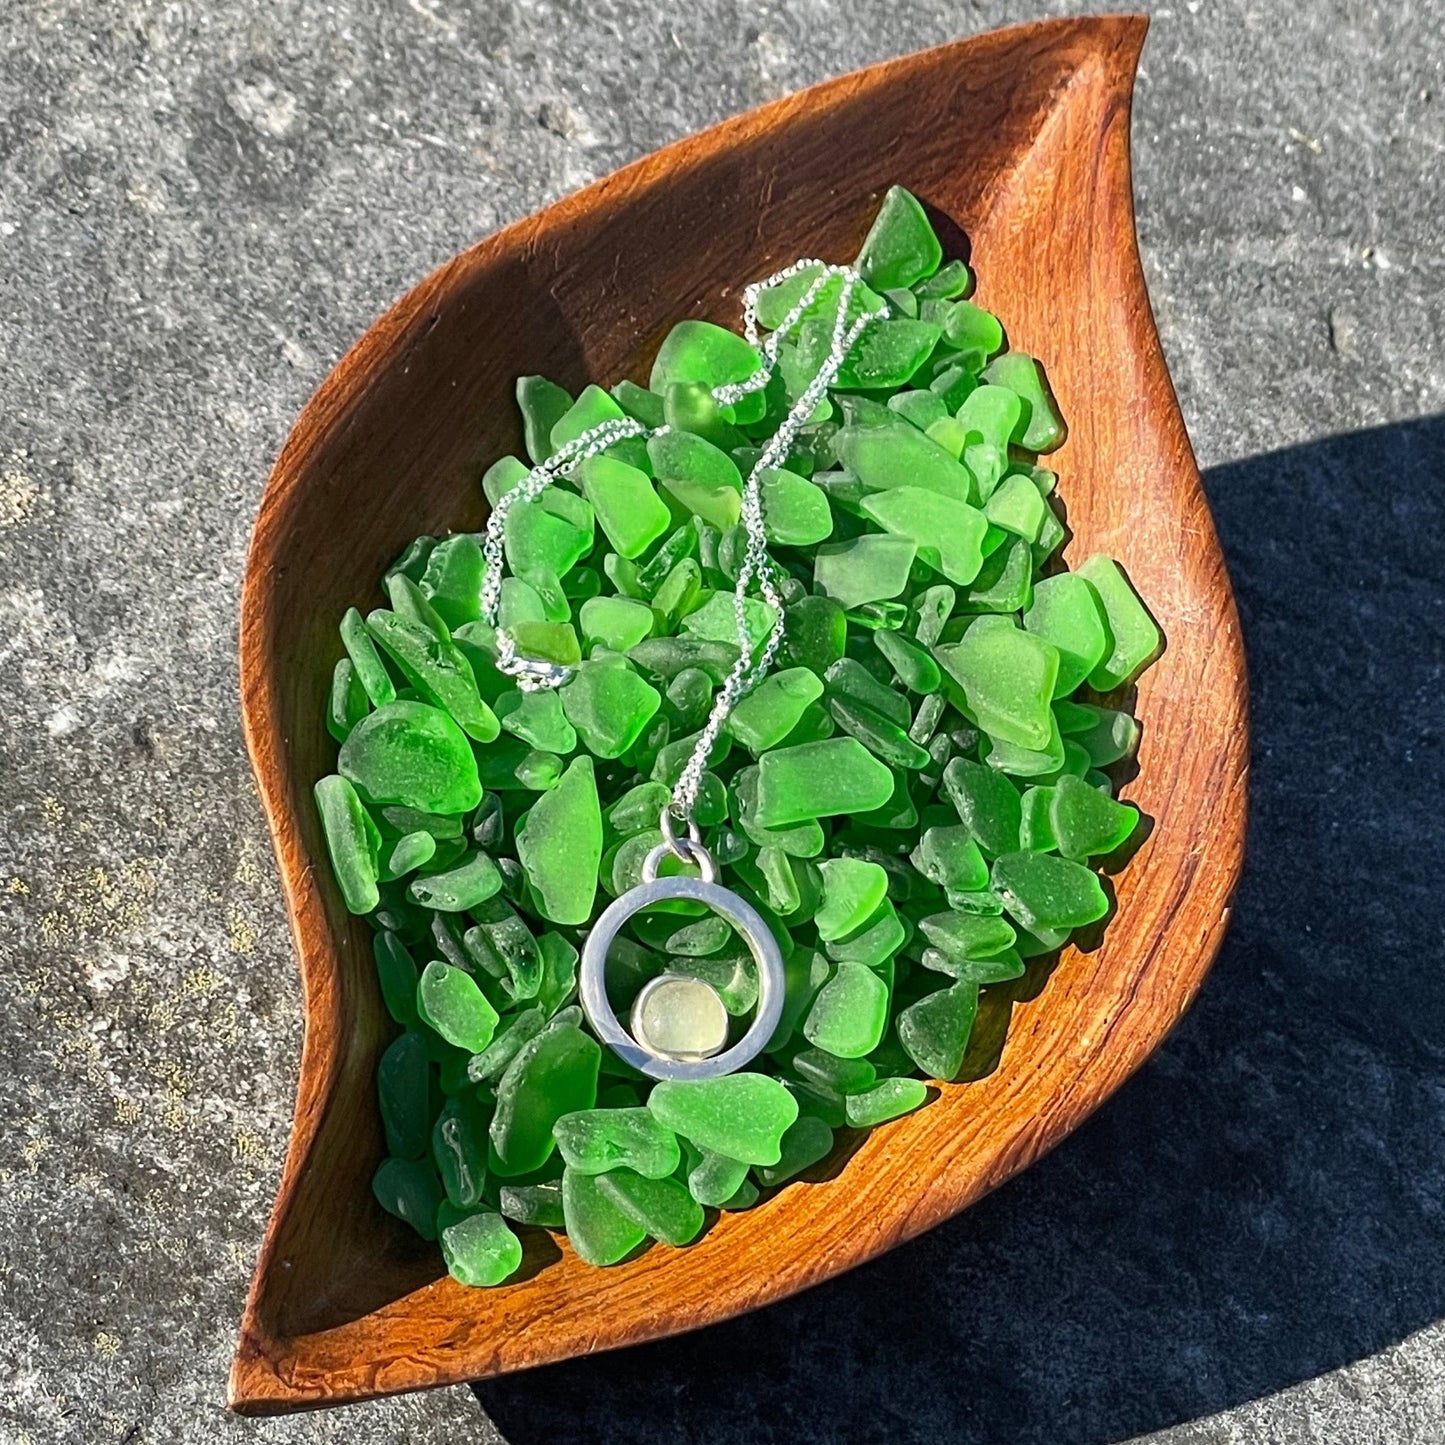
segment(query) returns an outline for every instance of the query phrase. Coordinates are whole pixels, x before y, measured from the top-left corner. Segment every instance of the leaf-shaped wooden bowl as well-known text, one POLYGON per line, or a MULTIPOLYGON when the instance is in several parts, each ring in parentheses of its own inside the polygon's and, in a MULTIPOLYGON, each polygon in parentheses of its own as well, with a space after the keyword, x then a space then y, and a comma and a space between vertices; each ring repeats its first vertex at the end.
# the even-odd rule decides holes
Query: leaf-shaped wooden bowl
POLYGON ((1147 22, 1121 17, 1051 21, 971 38, 822 84, 675 144, 478 244, 434 273, 379 320, 325 381, 296 424, 264 492, 244 585, 240 670, 247 741, 273 836, 303 974, 306 1030, 293 1137, 250 1295, 229 1391, 236 1410, 274 1413, 487 1376, 698 1327, 776 1299, 865 1261, 957 1212, 1060 1141, 1144 1061, 1189 1004, 1220 943, 1243 848, 1247 730, 1243 659, 1229 583, 1151 315, 1133 234, 1129 156, 1130 89, 1147 22), (1118 912, 1097 951, 1067 951, 1038 997, 985 1010, 978 1035, 1003 1051, 922 1110, 873 1132, 828 1178, 791 1186, 753 1210, 727 1216, 691 1249, 654 1248, 620 1268, 591 1269, 546 1234, 530 1230, 520 1279, 490 1292, 455 1285, 437 1253, 379 1210, 368 1187, 382 1148, 372 1069, 389 1035, 363 923, 348 916, 330 879, 310 787, 333 763, 322 712, 343 609, 371 598, 384 565, 417 533, 477 528, 485 516, 479 474, 498 454, 520 450, 512 382, 519 373, 545 373, 571 386, 641 376, 670 324, 689 314, 736 324, 742 285, 799 256, 853 257, 885 187, 896 181, 932 207, 951 253, 971 239, 980 300, 1003 318, 1013 345, 1042 357, 1072 432, 1056 458, 1077 560, 1098 548, 1120 557, 1167 633, 1168 649, 1138 689, 1144 740, 1130 796, 1156 821, 1151 837, 1117 880, 1118 912))

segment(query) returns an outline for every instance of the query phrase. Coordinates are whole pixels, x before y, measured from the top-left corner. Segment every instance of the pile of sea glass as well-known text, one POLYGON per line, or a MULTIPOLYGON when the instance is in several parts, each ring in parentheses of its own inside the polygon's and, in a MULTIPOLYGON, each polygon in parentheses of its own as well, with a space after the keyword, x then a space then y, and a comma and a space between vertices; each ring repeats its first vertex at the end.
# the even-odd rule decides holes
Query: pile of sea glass
MULTIPOLYGON (((1102 770, 1133 754, 1137 723, 1100 699, 1125 687, 1157 652, 1161 636, 1118 565, 1103 555, 1064 570, 1053 473, 1037 464, 1066 434, 1036 359, 1007 349, 1000 320, 971 301, 970 269, 948 261, 918 201, 894 187, 864 243, 851 308, 889 311, 864 331, 782 467, 761 477, 763 518, 785 609, 776 669, 736 706, 710 759, 694 814, 726 885, 756 906, 787 959, 784 1015, 765 1052, 742 1074, 654 1085, 597 1044, 574 1000, 579 944, 600 908, 638 883, 666 801, 739 649, 734 592, 746 541, 739 514, 744 478, 829 351, 842 282, 831 277, 781 347, 769 385, 727 407, 711 391, 755 372, 760 354, 739 335, 702 321, 679 322, 658 351, 647 385, 587 386, 577 398, 539 376, 516 385, 531 465, 607 418, 634 417, 662 434, 619 441, 507 515, 500 619, 522 655, 571 669, 560 689, 521 692, 497 667, 496 632, 481 619, 482 539, 472 533, 416 540, 383 578, 390 606, 344 617, 327 723, 340 745, 337 771, 315 788, 330 854, 346 906, 373 924, 381 993, 398 1029, 376 1073, 387 1152, 373 1183, 380 1204, 441 1246, 451 1273, 464 1284, 500 1284, 521 1264, 517 1225, 564 1229, 582 1259, 605 1266, 653 1241, 682 1247, 705 1230, 709 1209, 740 1210, 828 1156, 839 1130, 869 1129, 926 1103, 926 1083, 962 1072, 982 989, 1004 988, 1111 907, 1095 863, 1125 845, 1139 819, 1102 770)), ((606 982, 620 1015, 647 981, 665 972, 708 980, 742 1033, 759 991, 752 956, 728 924, 694 902, 672 901, 636 914, 611 951, 606 982)), ((775 329, 817 275, 805 271, 761 294, 758 322, 775 329)), ((529 474, 529 462, 505 456, 481 480, 492 504, 529 474)), ((744 610, 755 648, 776 620, 768 603, 751 595, 744 610)))

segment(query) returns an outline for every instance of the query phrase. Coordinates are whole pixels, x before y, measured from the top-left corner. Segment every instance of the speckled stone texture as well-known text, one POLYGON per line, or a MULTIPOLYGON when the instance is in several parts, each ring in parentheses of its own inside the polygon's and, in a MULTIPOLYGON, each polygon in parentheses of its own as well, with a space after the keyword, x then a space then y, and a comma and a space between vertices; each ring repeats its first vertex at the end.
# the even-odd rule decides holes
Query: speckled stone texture
POLYGON ((6 1066, 0 1077, 0 1441, 9 1442, 439 1441, 1094 1445, 1140 1437, 1170 1445, 1445 1441, 1445 980, 1440 919, 1445 438, 1445 4, 1196 0, 1157 10, 1138 91, 1135 137, 1141 239, 1160 325, 1237 584, 1252 667, 1255 742, 1252 853, 1231 938, 1195 1010, 1142 1075, 1052 1157, 960 1219, 844 1280, 704 1335, 480 1386, 290 1421, 238 1422, 220 1404, 243 1292, 283 1157, 300 1042, 299 987, 236 716, 235 613, 249 527, 270 460, 324 370, 390 299, 458 248, 644 151, 752 104, 854 66, 1061 6, 919 0, 564 4, 533 0, 13 0, 0 9, 0 939, 6 1066))

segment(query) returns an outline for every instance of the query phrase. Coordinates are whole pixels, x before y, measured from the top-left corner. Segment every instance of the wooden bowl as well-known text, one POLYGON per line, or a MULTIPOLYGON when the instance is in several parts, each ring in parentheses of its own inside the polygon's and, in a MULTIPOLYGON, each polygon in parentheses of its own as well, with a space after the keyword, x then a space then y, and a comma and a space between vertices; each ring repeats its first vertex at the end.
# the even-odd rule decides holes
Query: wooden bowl
POLYGON ((694 1328, 775 1300, 863 1262, 961 1210, 1060 1141, 1142 1064, 1191 1001, 1220 943, 1243 850, 1247 732, 1244 666, 1230 586, 1150 312, 1132 225, 1129 143, 1130 86, 1147 24, 1141 16, 1050 21, 971 38, 827 82, 668 147, 474 246, 423 281, 373 326, 320 387, 292 431, 261 500, 242 598, 241 673, 246 737, 276 849, 302 972, 307 1022, 294 1127, 280 1191, 255 1273, 229 1387, 233 1409, 263 1415, 493 1375, 694 1328), (496 1290, 463 1289, 445 1274, 440 1256, 376 1206, 368 1185, 382 1148, 372 1069, 391 1031, 375 983, 366 925, 346 914, 328 872, 310 787, 333 763, 322 711, 343 609, 374 597, 382 568, 414 535, 481 525, 483 466, 520 445, 511 387, 518 373, 545 373, 571 386, 646 374, 652 353, 672 322, 690 314, 736 324, 742 285, 799 256, 851 259, 886 187, 899 182, 932 207, 951 255, 972 241, 980 300, 1003 318, 1013 345, 1042 357, 1072 432, 1057 458, 1076 560, 1101 549, 1121 559, 1166 631, 1169 647, 1138 689, 1144 741, 1130 795, 1155 822, 1147 842, 1117 879, 1118 913, 1095 952, 1068 950, 1038 996, 1012 1003, 997 990, 979 1025, 973 1081, 948 1085, 930 1106, 874 1132, 827 1178, 790 1187, 752 1211, 725 1216, 694 1248, 656 1248, 616 1269, 589 1268, 546 1233, 529 1231, 521 1278, 496 1290))

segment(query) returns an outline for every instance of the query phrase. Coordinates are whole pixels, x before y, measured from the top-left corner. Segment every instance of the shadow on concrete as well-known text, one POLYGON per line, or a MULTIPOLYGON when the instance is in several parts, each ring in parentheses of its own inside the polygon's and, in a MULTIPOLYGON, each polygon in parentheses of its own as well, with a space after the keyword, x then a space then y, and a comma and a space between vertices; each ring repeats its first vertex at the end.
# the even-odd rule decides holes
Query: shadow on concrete
POLYGON ((698 1334, 477 1385, 479 1399, 511 1445, 663 1445, 844 1445, 1104 1445, 1227 1409, 1376 1352, 1445 1314, 1445 1002, 1440 881, 1445 875, 1445 706, 1445 417, 1327 439, 1213 469, 1205 480, 1236 586, 1250 659, 1254 736, 1250 853, 1231 934, 1196 1006, 1151 1063, 1094 1120, 1028 1173, 933 1233, 812 1292, 698 1334))

